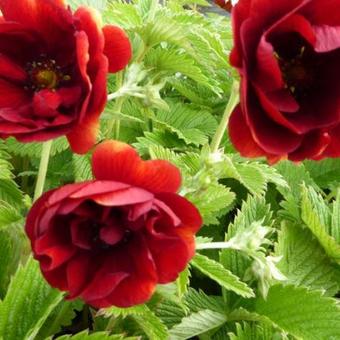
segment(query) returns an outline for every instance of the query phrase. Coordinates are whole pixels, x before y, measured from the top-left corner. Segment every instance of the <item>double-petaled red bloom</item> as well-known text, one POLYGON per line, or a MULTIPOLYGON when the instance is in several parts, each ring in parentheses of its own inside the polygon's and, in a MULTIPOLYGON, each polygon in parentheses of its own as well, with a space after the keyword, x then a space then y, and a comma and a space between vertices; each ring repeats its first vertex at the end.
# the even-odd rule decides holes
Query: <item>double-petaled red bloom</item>
POLYGON ((179 170, 169 163, 161 160, 142 161, 134 149, 122 142, 108 141, 99 145, 94 152, 92 162, 93 172, 96 180, 76 184, 72 184, 47 192, 34 205, 27 218, 26 230, 31 242, 35 258, 39 261, 43 275, 52 286, 69 293, 69 298, 80 297, 92 306, 100 308, 112 305, 125 307, 145 302, 151 297, 157 283, 166 283, 174 281, 195 253, 194 236, 201 226, 202 222, 199 212, 190 202, 176 194, 181 182, 179 170))
POLYGON ((126 66, 131 56, 131 48, 128 38, 120 28, 108 25, 102 28, 99 14, 93 9, 81 7, 74 14, 62 0, 0 0, 0 9, 3 15, 0 19, 0 138, 12 136, 23 142, 42 141, 66 134, 74 152, 84 153, 95 143, 99 116, 103 110, 107 99, 107 72, 117 72, 126 66))
POLYGON ((241 103, 233 113, 230 120, 229 131, 232 142, 242 155, 249 157, 266 156, 271 163, 286 158, 295 161, 306 159, 318 159, 326 157, 340 157, 340 0, 240 0, 233 9, 232 17, 235 45, 230 58, 231 64, 239 70, 241 77, 241 103))

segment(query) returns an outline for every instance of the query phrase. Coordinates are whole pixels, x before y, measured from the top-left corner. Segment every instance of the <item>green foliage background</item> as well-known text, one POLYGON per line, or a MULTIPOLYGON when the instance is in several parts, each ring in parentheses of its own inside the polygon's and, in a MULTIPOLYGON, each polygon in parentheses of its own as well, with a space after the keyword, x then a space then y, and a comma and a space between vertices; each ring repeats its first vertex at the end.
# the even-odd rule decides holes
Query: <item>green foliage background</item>
MULTIPOLYGON (((126 309, 112 308, 96 311, 78 301, 65 301, 61 293, 49 287, 42 277, 37 264, 31 257, 28 242, 23 231, 24 217, 31 205, 42 144, 20 144, 13 139, 0 142, 0 338, 6 340, 35 339, 189 339, 193 338, 218 340, 287 339, 324 340, 340 339, 340 310, 337 302, 340 280, 340 160, 308 161, 298 164, 283 161, 271 168, 262 160, 245 160, 235 153, 226 135, 219 153, 211 153, 209 146, 230 95, 231 84, 236 76, 228 63, 227 57, 232 45, 229 17, 210 13, 201 15, 199 6, 209 6, 205 0, 167 0, 163 6, 154 0, 136 0, 132 2, 97 0, 73 0, 68 3, 74 8, 86 3, 102 12, 104 22, 120 25, 128 32, 133 45, 134 57, 129 67, 118 75, 109 76, 109 88, 115 99, 108 104, 101 121, 101 138, 116 138, 132 144, 144 158, 157 158, 170 160, 181 169, 184 180, 181 193, 197 205, 204 219, 204 226, 197 238, 198 250, 209 242, 223 242, 225 249, 199 250, 187 269, 175 283, 159 287, 155 295, 147 304, 126 309)), ((72 154, 64 137, 53 142, 45 190, 72 182, 91 178, 90 155, 80 156, 72 154)))

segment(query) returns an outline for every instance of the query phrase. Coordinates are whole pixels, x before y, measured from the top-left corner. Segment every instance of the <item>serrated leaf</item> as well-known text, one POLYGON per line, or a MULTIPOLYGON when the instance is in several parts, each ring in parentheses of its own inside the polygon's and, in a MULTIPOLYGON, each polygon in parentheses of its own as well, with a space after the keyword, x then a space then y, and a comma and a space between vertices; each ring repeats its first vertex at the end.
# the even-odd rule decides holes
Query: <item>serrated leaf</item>
POLYGON ((206 225, 213 224, 218 224, 217 216, 219 217, 221 211, 226 210, 230 207, 233 202, 235 198, 235 194, 228 188, 222 185, 218 184, 210 184, 207 188, 185 195, 189 200, 196 205, 200 212, 206 225))
POLYGON ((189 284, 190 284, 190 272, 188 266, 186 269, 181 272, 176 281, 177 289, 177 294, 180 298, 187 292, 189 284))
POLYGON ((81 6, 88 6, 96 9, 99 11, 103 11, 105 8, 107 4, 107 0, 68 0, 68 3, 74 10, 81 6))
POLYGON ((299 338, 311 340, 325 340, 338 339, 340 332, 340 310, 336 303, 335 299, 322 296, 319 291, 308 291, 306 288, 300 287, 276 285, 271 287, 266 300, 259 298, 255 299, 254 308, 255 312, 268 318, 283 330, 299 338))
POLYGON ((168 49, 158 48, 154 49, 147 54, 145 61, 146 66, 151 67, 156 71, 164 74, 173 75, 181 73, 183 75, 190 78, 199 83, 208 86, 210 85, 209 80, 202 72, 200 67, 196 63, 195 59, 184 53, 180 53, 177 49, 168 49))
POLYGON ((136 337, 125 337, 124 335, 116 334, 111 335, 107 332, 95 332, 91 334, 89 334, 88 330, 86 330, 81 332, 74 335, 66 335, 56 338, 59 340, 69 340, 67 339, 76 340, 127 340, 137 340, 140 338, 136 337))
POLYGON ((21 215, 13 206, 6 202, 0 200, 0 230, 3 228, 7 227, 14 223, 18 223, 22 221, 24 219, 21 215))
POLYGON ((181 320, 185 315, 186 317, 186 312, 182 305, 179 304, 174 301, 168 299, 164 299, 159 303, 157 304, 155 309, 154 311, 157 317, 159 317, 165 325, 169 328, 170 328, 177 324, 181 322, 181 320))
POLYGON ((271 326, 263 324, 261 325, 256 324, 252 323, 253 324, 245 323, 244 321, 243 325, 239 324, 236 324, 236 334, 234 333, 228 333, 230 340, 272 340, 274 334, 273 329, 271 326))
POLYGON ((279 239, 276 245, 276 256, 283 256, 277 266, 280 270, 287 278, 289 283, 299 286, 304 286, 311 289, 324 291, 327 295, 331 296, 338 292, 339 287, 336 281, 336 277, 339 273, 333 264, 327 256, 325 252, 318 242, 313 237, 310 231, 306 229, 301 229, 299 226, 286 223, 279 234, 279 239))
MULTIPOLYGON (((31 158, 40 158, 42 150, 42 143, 32 142, 34 143, 21 143, 17 141, 13 138, 6 139, 6 144, 10 153, 23 157, 27 156, 31 158)), ((51 149, 51 157, 69 148, 69 145, 65 137, 61 137, 54 140, 51 149)))
POLYGON ((337 243, 340 244, 340 189, 338 189, 336 199, 333 201, 332 206, 332 215, 331 224, 330 233, 334 238, 337 243))
POLYGON ((339 178, 340 168, 340 160, 335 158, 330 158, 328 159, 321 160, 317 162, 313 161, 305 161, 304 164, 305 167, 316 184, 323 188, 327 188, 330 184, 334 182, 338 182, 339 178))
POLYGON ((0 300, 4 297, 11 277, 15 272, 19 263, 22 251, 23 246, 25 242, 24 235, 22 231, 22 225, 13 225, 9 228, 5 229, 0 229, 0 300))
POLYGON ((114 317, 122 316, 124 317, 132 315, 137 315, 147 313, 148 309, 147 305, 141 304, 143 305, 138 305, 130 307, 125 308, 121 308, 113 306, 108 308, 98 310, 98 315, 102 315, 106 317, 116 316, 114 317))
POLYGON ((146 312, 141 314, 136 314, 132 315, 132 318, 136 321, 139 326, 145 333, 150 340, 163 340, 168 338, 168 331, 166 327, 158 317, 148 308, 147 308, 146 312))
POLYGON ((81 300, 69 301, 62 300, 53 311, 49 316, 39 331, 37 336, 37 340, 40 339, 45 339, 58 333, 63 327, 68 326, 72 324, 72 320, 77 316, 76 311, 80 311, 83 307, 84 303, 81 300))
POLYGON ((62 300, 63 296, 59 291, 53 289, 46 283, 41 274, 38 263, 34 260, 30 258, 24 267, 19 268, 11 282, 7 293, 3 301, 0 305, 0 336, 7 340, 29 339, 33 339, 45 321, 53 310, 58 304, 62 300))
POLYGON ((13 180, 0 180, 0 201, 4 201, 14 206, 18 206, 22 205, 23 196, 21 191, 13 180))
MULTIPOLYGON (((247 200, 242 203, 241 210, 238 210, 235 218, 232 224, 229 225, 226 237, 226 241, 228 241, 238 233, 240 233, 245 230, 257 221, 263 221, 262 224, 269 226, 272 224, 272 213, 269 206, 263 197, 248 196, 247 200)), ((223 249, 220 253, 220 260, 224 267, 232 271, 236 275, 240 277, 244 276, 246 270, 252 262, 240 252, 230 249, 223 249)))
POLYGON ((301 214, 302 219, 308 228, 309 228, 325 250, 328 255, 329 256, 339 263, 340 263, 340 245, 336 241, 329 233, 331 226, 331 217, 330 210, 321 196, 317 194, 315 190, 311 187, 306 187, 304 186, 302 191, 301 214))
POLYGON ((195 336, 205 333, 211 330, 219 327, 223 325, 227 320, 226 315, 209 310, 202 310, 183 318, 180 324, 174 326, 170 331, 170 340, 181 340, 188 339, 195 336))
POLYGON ((84 155, 80 156, 80 155, 73 154, 72 159, 72 165, 75 181, 78 182, 89 180, 93 179, 91 163, 91 160, 89 155, 84 155))
POLYGON ((158 17, 153 21, 147 22, 143 27, 139 27, 137 32, 143 40, 146 46, 151 47, 159 44, 162 42, 167 42, 184 48, 187 50, 191 49, 190 45, 187 39, 187 35, 183 28, 170 18, 163 15, 158 17))
POLYGON ((223 267, 223 265, 205 256, 200 254, 196 254, 196 256, 191 260, 191 264, 196 268, 209 277, 213 280, 220 284, 224 289, 230 290, 243 297, 249 298, 254 296, 253 290, 249 287, 236 276, 230 272, 230 271, 223 267))
POLYGON ((185 305, 189 308, 191 312, 196 312, 207 309, 223 314, 227 312, 227 307, 224 302, 222 297, 218 296, 210 296, 206 295, 203 291, 197 291, 192 288, 190 288, 184 297, 184 301, 185 305))

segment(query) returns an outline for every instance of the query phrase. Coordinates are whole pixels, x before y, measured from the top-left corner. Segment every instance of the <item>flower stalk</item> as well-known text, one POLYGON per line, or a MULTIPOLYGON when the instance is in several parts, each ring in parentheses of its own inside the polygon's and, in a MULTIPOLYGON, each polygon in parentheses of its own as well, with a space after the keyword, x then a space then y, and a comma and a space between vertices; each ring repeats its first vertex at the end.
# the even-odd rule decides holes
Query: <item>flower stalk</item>
POLYGON ((41 157, 40 162, 37 179, 34 194, 34 201, 35 201, 42 195, 45 183, 48 166, 50 155, 52 145, 53 141, 51 140, 44 143, 43 142, 41 157))
POLYGON ((211 145, 211 152, 213 153, 217 152, 220 146, 223 136, 224 135, 227 128, 230 116, 238 102, 239 102, 239 82, 238 80, 234 80, 231 90, 231 94, 222 118, 220 123, 212 140, 211 145))

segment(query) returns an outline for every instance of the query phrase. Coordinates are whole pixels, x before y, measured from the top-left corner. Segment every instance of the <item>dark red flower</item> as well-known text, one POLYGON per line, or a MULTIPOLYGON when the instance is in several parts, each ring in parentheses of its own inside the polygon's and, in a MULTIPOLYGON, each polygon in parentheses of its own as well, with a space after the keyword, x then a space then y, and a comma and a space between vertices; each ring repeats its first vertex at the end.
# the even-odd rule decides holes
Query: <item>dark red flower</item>
POLYGON ((243 156, 250 157, 266 156, 271 163, 286 158, 295 161, 307 159, 320 159, 326 157, 340 157, 340 0, 240 0, 233 9, 232 18, 235 45, 230 58, 231 64, 237 68, 241 76, 241 104, 236 108, 231 117, 229 127, 230 136, 233 143, 243 156))
POLYGON ((180 272, 184 270, 195 251, 194 236, 201 226, 202 222, 199 212, 190 202, 176 194, 181 182, 180 174, 177 168, 169 163, 161 160, 145 161, 141 160, 135 150, 124 143, 113 141, 108 141, 99 145, 94 152, 92 162, 93 172, 96 180, 69 185, 47 192, 34 204, 27 218, 26 230, 31 242, 35 258, 39 261, 43 275, 52 286, 69 293, 69 298, 80 297, 92 306, 100 308, 112 305, 125 307, 145 302, 151 297, 157 283, 167 283, 175 280, 180 272))
POLYGON ((127 36, 120 28, 112 26, 102 28, 100 15, 92 8, 80 7, 74 14, 63 0, 0 0, 0 9, 3 15, 0 19, 0 138, 12 136, 23 142, 42 141, 66 134, 74 152, 85 153, 95 142, 99 117, 105 106, 107 98, 107 72, 116 72, 124 68, 131 58, 131 47, 127 36))
POLYGON ((231 12, 232 7, 232 3, 231 0, 214 0, 215 4, 229 12, 231 12))

